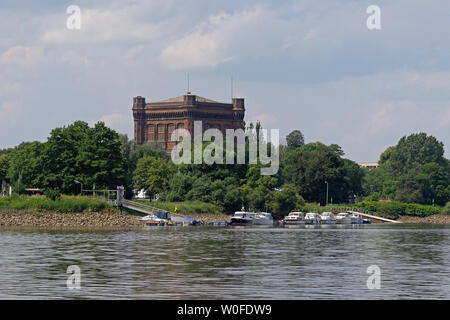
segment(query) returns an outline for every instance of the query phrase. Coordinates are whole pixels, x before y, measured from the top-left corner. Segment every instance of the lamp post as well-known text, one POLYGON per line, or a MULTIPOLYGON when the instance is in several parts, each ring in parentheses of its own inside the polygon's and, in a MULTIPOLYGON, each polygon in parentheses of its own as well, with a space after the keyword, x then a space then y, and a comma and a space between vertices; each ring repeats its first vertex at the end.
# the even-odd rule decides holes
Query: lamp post
POLYGON ((83 183, 77 180, 74 180, 74 182, 80 184, 81 185, 81 189, 80 196, 82 195, 83 187, 83 183))
POLYGON ((326 207, 328 204, 328 183, 326 180, 325 182, 327 186, 326 191, 326 207))

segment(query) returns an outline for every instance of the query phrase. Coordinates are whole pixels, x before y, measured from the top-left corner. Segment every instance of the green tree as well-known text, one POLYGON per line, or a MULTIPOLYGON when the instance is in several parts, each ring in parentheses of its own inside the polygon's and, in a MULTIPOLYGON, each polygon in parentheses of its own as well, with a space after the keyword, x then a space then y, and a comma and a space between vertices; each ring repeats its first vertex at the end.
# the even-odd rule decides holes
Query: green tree
MULTIPOLYGON (((444 150, 443 143, 439 141, 433 136, 429 136, 425 133, 419 133, 403 137, 400 139, 395 148, 388 152, 388 167, 395 176, 399 176, 420 165, 433 162, 445 167, 448 166, 448 162, 444 157, 444 150)), ((386 158, 386 150, 383 155, 383 159, 386 158)))
POLYGON ((305 144, 304 139, 304 137, 301 131, 299 130, 294 130, 286 136, 286 140, 288 148, 293 149, 300 147, 301 147, 305 144))
POLYGON ((272 207, 276 214, 283 216, 287 214, 292 210, 300 205, 304 205, 304 200, 297 194, 296 187, 292 184, 284 184, 280 191, 276 191, 273 198, 272 207))
POLYGON ((39 142, 33 142, 31 143, 21 143, 16 149, 10 161, 7 177, 13 184, 16 192, 19 186, 22 190, 27 187, 41 187, 40 182, 42 179, 42 162, 41 157, 43 144, 39 142), (19 180, 19 174, 20 176, 20 183, 19 180))
POLYGON ((342 202, 347 201, 349 196, 359 188, 357 184, 353 186, 352 180, 357 178, 350 178, 346 182, 345 175, 352 169, 349 163, 347 168, 344 160, 336 152, 334 148, 330 148, 320 143, 311 143, 302 147, 289 151, 286 157, 286 162, 283 171, 283 181, 294 184, 299 194, 309 201, 325 203, 326 194, 326 186, 325 181, 328 182, 330 191, 329 195, 338 202, 342 202))
POLYGON ((162 193, 168 190, 170 180, 175 171, 174 167, 164 159, 159 157, 145 156, 138 160, 137 167, 135 171, 134 178, 134 183, 135 189, 139 190, 143 189, 152 195, 162 193))
POLYGON ((11 159, 9 155, 10 154, 4 154, 0 155, 0 185, 3 180, 6 180, 7 175, 10 165, 11 159))

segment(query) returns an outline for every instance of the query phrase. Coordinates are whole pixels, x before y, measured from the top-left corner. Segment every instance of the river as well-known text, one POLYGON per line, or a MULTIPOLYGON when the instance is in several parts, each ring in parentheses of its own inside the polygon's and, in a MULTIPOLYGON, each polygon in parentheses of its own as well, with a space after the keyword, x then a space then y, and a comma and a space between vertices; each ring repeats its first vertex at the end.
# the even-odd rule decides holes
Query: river
POLYGON ((82 231, 0 230, 0 299, 263 299, 375 299, 450 298, 450 226, 373 224, 360 226, 306 227, 292 228, 270 227, 159 227, 130 231, 82 231), (81 270, 81 289, 67 289, 67 267, 76 264, 81 270), (367 282, 369 275, 366 268, 375 264, 380 270, 380 289, 368 289, 367 282))

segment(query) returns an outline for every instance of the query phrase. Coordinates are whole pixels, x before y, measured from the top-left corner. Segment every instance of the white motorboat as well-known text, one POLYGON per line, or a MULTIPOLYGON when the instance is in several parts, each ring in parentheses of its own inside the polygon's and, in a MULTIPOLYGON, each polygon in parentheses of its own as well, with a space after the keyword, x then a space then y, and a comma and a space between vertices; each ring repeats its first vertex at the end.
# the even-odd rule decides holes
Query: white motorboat
POLYGON ((271 213, 263 212, 258 212, 260 213, 255 213, 253 216, 253 225, 273 225, 273 218, 271 213))
POLYGON ((144 224, 148 226, 157 225, 164 225, 171 221, 170 214, 169 212, 163 211, 157 211, 159 212, 154 212, 146 216, 140 218, 139 220, 143 222, 144 224))
POLYGON ((342 213, 338 213, 336 217, 336 224, 351 224, 351 217, 349 213, 345 212, 340 212, 342 213))
POLYGON ((360 215, 356 214, 353 214, 350 216, 351 220, 351 224, 362 224, 363 222, 363 220, 360 215))
POLYGON ((254 220, 255 212, 238 211, 234 213, 234 214, 229 223, 233 226, 245 226, 252 225, 254 220))
POLYGON ((306 214, 305 219, 305 224, 319 224, 321 220, 321 216, 317 213, 310 212, 306 214))
POLYGON ((323 224, 335 224, 336 222, 336 220, 332 212, 324 212, 321 214, 321 218, 320 223, 323 224))
POLYGON ((290 212, 287 217, 286 215, 283 221, 283 224, 290 225, 294 225, 305 224, 305 222, 304 213, 295 211, 296 212, 290 212))

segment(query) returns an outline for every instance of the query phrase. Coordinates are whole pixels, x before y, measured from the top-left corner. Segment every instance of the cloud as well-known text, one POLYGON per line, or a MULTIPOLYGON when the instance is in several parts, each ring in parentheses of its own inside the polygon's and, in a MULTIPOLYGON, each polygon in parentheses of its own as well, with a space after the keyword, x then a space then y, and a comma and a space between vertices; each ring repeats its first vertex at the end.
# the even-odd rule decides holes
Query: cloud
POLYGON ((11 67, 18 67, 26 69, 34 67, 45 61, 46 57, 44 51, 42 47, 13 46, 6 51, 0 55, 0 64, 2 64, 11 67))
POLYGON ((440 129, 447 128, 448 126, 450 130, 450 107, 448 107, 447 110, 440 114, 437 120, 437 128, 440 129))
POLYGON ((179 69, 203 67, 213 67, 219 64, 233 60, 235 55, 248 54, 243 46, 243 39, 252 41, 254 39, 248 39, 263 21, 268 12, 260 6, 256 6, 252 8, 232 14, 226 13, 222 13, 211 15, 204 21, 194 27, 190 33, 174 41, 163 50, 160 56, 161 61, 167 66, 172 69, 179 69))
POLYGON ((271 114, 267 113, 260 113, 251 117, 249 124, 251 121, 254 125, 258 120, 260 122, 263 128, 268 128, 273 124, 275 123, 276 119, 276 117, 271 114))
POLYGON ((0 134, 0 137, 4 137, 5 134, 8 135, 7 129, 13 128, 22 124, 23 124, 22 120, 25 120, 22 103, 10 100, 0 102, 0 126, 2 129, 2 134, 0 134))
POLYGON ((128 132, 129 127, 133 125, 133 119, 131 114, 127 114, 127 115, 120 113, 116 112, 118 113, 113 113, 104 115, 97 121, 90 121, 89 123, 92 127, 96 123, 100 121, 105 123, 106 125, 107 126, 121 133, 126 132, 128 132))
POLYGON ((146 42, 162 35, 164 29, 162 25, 146 21, 139 17, 141 7, 137 6, 125 6, 112 9, 85 9, 81 8, 81 18, 82 24, 80 30, 69 30, 61 20, 61 15, 53 16, 53 28, 45 32, 39 39, 46 44, 89 44, 94 45, 111 43, 116 44, 119 42, 142 41, 146 42))

